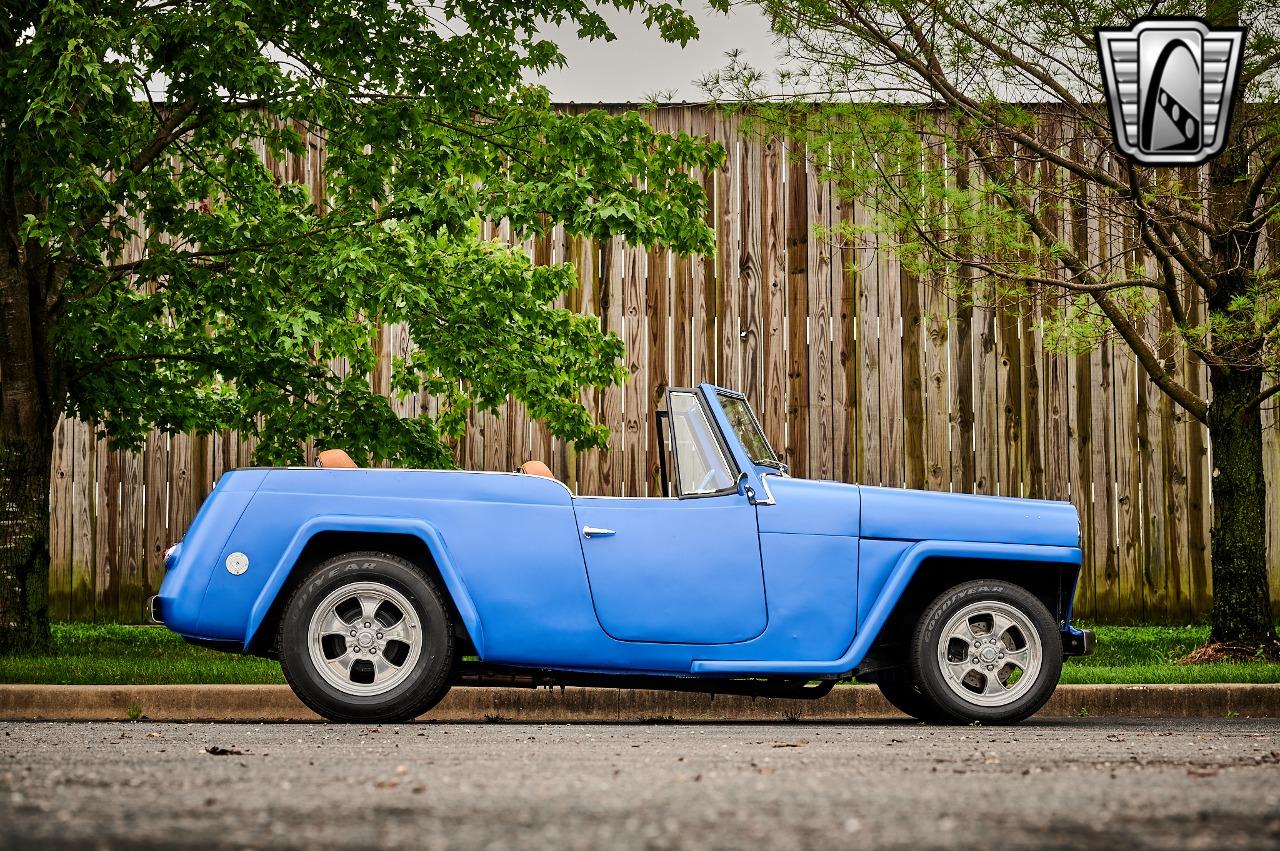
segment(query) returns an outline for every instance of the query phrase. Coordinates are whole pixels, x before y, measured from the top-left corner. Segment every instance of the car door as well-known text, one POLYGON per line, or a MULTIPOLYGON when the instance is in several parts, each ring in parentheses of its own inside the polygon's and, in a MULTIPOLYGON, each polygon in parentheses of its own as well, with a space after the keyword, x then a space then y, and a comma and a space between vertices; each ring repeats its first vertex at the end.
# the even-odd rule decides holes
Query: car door
POLYGON ((767 618, 756 509, 738 486, 738 473, 698 390, 672 390, 668 396, 677 496, 645 498, 577 497, 574 503, 593 602, 600 625, 613 638, 626 641, 701 644, 720 644, 746 641, 763 633, 767 618))

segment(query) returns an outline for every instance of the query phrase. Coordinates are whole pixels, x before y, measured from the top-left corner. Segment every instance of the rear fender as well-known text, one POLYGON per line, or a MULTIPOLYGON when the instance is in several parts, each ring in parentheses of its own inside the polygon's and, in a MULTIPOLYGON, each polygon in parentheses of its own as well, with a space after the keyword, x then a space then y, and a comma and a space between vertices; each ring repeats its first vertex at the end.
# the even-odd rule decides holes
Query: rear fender
POLYGON ((478 612, 460 577, 441 535, 435 527, 424 521, 412 518, 350 516, 346 515, 323 515, 311 518, 298 529, 258 596, 251 610, 244 640, 245 648, 253 645, 273 605, 292 572, 308 542, 316 535, 328 532, 378 533, 411 535, 421 540, 430 553, 478 654, 483 658, 483 632, 478 612))

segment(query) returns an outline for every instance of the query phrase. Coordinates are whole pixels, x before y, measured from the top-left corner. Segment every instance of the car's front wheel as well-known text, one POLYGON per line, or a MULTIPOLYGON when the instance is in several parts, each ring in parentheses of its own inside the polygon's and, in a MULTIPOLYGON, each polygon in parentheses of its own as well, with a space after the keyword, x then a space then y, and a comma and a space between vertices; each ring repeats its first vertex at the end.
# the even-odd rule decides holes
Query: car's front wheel
POLYGON ((1037 712, 1050 698, 1060 677, 1063 655, 1057 624, 1042 602, 1024 588, 1002 581, 981 580, 962 583, 939 595, 926 609, 915 630, 912 641, 911 664, 913 678, 922 695, 955 720, 1000 724, 1018 722, 1037 712))
POLYGON ((945 713, 912 682, 904 680, 887 680, 876 683, 885 699, 893 706, 903 713, 920 721, 936 721, 951 720, 949 715, 945 713))
POLYGON ((375 723, 409 721, 434 705, 447 693, 454 654, 452 632, 443 596, 431 578, 408 560, 384 553, 356 552, 335 557, 315 567, 300 583, 287 604, 281 624, 280 659, 287 680, 299 698, 318 714, 332 721, 375 723))

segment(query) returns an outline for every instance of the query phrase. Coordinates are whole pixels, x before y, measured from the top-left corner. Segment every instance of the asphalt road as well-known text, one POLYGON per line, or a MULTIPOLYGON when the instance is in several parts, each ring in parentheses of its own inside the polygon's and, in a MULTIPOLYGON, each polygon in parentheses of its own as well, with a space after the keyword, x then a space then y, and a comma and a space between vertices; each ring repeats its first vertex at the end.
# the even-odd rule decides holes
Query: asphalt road
POLYGON ((925 727, 907 723, 740 725, 416 725, 371 727, 122 723, 0 723, 0 847, 290 847, 551 848, 761 848, 886 847, 983 849, 1048 848, 1280 848, 1280 723, 1243 720, 1116 722, 1076 719, 1034 721, 1015 728, 925 727))

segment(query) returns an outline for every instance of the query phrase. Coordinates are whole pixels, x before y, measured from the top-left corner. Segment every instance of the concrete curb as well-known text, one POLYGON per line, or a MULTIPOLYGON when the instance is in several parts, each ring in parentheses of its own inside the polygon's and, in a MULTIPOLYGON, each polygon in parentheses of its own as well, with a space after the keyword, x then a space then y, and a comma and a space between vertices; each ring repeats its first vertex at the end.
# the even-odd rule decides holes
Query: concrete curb
MULTIPOLYGON (((599 688, 534 689, 458 687, 420 720, 456 722, 754 722, 809 720, 833 721, 872 718, 901 718, 873 686, 842 686, 818 701, 809 701, 599 688)), ((0 721, 52 720, 117 721, 144 718, 155 721, 287 722, 320 720, 283 685, 52 686, 48 685, 0 685, 0 721)), ((1162 718, 1280 717, 1280 684, 1216 684, 1204 685, 1061 685, 1039 716, 1162 718)))

